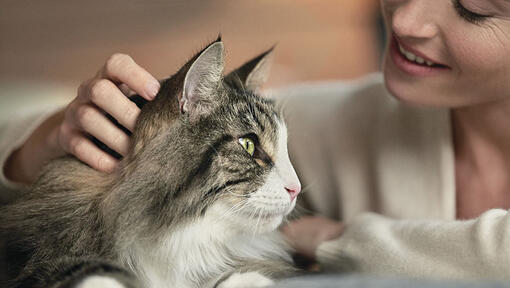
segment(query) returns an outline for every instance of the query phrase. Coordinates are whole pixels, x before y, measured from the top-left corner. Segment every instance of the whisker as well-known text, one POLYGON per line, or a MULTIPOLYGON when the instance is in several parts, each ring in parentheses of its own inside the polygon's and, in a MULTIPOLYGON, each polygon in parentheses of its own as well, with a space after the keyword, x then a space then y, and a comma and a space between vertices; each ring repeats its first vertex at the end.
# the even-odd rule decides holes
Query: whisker
MULTIPOLYGON (((249 215, 249 219, 256 219, 256 216, 258 213, 259 208, 257 207, 253 208, 255 209, 251 209, 251 211, 249 215)), ((252 232, 252 237, 253 239, 256 234, 256 231, 258 223, 256 222, 255 221, 255 226, 251 232, 252 232)))
POLYGON ((231 215, 241 210, 245 207, 243 206, 247 204, 246 203, 240 202, 238 202, 227 210, 221 217, 222 218, 226 218, 231 215))
POLYGON ((254 237, 259 234, 259 227, 260 223, 261 215, 260 211, 262 211, 262 208, 258 207, 256 210, 258 217, 257 215, 257 219, 254 231, 253 237, 254 237))
POLYGON ((244 209, 247 205, 246 201, 245 203, 244 203, 237 208, 231 211, 233 212, 231 212, 232 214, 237 213, 244 209))
POLYGON ((288 218, 288 214, 286 217, 285 215, 282 219, 282 225, 280 226, 284 226, 290 223, 291 222, 288 218))

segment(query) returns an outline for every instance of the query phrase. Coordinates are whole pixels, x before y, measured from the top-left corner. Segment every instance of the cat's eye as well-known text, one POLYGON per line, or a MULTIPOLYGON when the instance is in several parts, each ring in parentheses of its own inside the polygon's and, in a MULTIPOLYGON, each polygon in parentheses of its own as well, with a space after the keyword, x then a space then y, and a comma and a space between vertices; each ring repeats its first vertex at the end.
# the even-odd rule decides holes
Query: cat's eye
POLYGON ((241 137, 240 139, 239 137, 239 142, 244 149, 251 155, 249 156, 253 156, 255 152, 255 142, 251 139, 247 137, 241 137))

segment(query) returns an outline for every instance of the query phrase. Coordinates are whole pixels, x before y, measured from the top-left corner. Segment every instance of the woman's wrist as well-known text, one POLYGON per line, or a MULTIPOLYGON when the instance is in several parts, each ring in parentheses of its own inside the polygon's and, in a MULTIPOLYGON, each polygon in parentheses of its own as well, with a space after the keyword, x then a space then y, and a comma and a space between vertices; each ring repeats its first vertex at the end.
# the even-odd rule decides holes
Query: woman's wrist
POLYGON ((28 184, 32 183, 37 177, 43 166, 50 160, 65 154, 58 141, 58 130, 64 115, 64 111, 59 111, 51 116, 38 126, 21 147, 13 151, 5 163, 3 168, 5 177, 12 182, 28 184))
POLYGON ((285 235, 289 243, 296 251, 298 253, 310 259, 315 259, 317 248, 323 243, 337 238, 341 236, 345 227, 344 223, 323 217, 317 216, 310 216, 308 217, 304 217, 288 224, 282 228, 282 231, 285 235))
POLYGON ((343 233, 345 229, 345 224, 342 222, 332 221, 324 225, 324 227, 322 230, 318 231, 313 251, 314 251, 313 256, 314 259, 316 259, 318 249, 320 245, 326 242, 334 240, 339 238, 343 233))

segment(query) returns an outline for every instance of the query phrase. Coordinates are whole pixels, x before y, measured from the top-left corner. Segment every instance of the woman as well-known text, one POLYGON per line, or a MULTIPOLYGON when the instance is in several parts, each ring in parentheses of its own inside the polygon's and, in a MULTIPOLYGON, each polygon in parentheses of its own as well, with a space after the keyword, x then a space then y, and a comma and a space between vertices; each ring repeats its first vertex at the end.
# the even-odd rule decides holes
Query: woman
MULTIPOLYGON (((318 217, 306 218, 290 224, 284 230, 299 251, 331 268, 343 268, 347 258, 361 272, 427 277, 510 279, 510 216, 507 211, 510 207, 510 134, 506 110, 510 109, 510 81, 505 81, 510 71, 510 60, 506 55, 510 47, 510 0, 381 0, 388 32, 389 43, 384 62, 384 77, 377 75, 352 83, 333 83, 293 87, 280 93, 287 105, 290 134, 289 144, 294 163, 304 183, 308 183, 310 192, 305 194, 312 208, 331 218, 344 220, 348 224, 318 217), (359 214, 371 210, 380 214, 359 214)), ((139 111, 117 87, 128 93, 128 88, 148 99, 153 98, 159 87, 156 80, 126 55, 113 55, 94 78, 81 86, 77 96, 64 112, 44 114, 36 119, 27 119, 5 133, 2 160, 4 171, 2 181, 14 197, 18 187, 15 183, 31 182, 45 161, 69 152, 94 168, 107 172, 114 170, 117 161, 94 146, 84 135, 91 134, 122 155, 127 149, 128 137, 105 118, 95 106, 111 114, 128 129, 132 129, 139 111), (31 133, 14 133, 26 126, 31 133)))

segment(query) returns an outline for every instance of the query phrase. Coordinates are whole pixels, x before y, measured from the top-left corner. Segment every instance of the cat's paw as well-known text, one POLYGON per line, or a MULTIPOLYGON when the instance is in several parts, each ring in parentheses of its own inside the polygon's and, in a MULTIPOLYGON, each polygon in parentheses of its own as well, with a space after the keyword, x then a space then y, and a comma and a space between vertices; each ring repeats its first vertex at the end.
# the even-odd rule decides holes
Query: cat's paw
POLYGON ((262 287, 266 287, 270 286, 275 283, 269 278, 263 275, 258 272, 247 272, 245 273, 234 273, 224 281, 218 285, 218 288, 243 288, 262 287))
POLYGON ((93 275, 95 276, 91 276, 87 277, 79 283, 76 287, 77 288, 129 288, 114 278, 105 276, 93 275))

